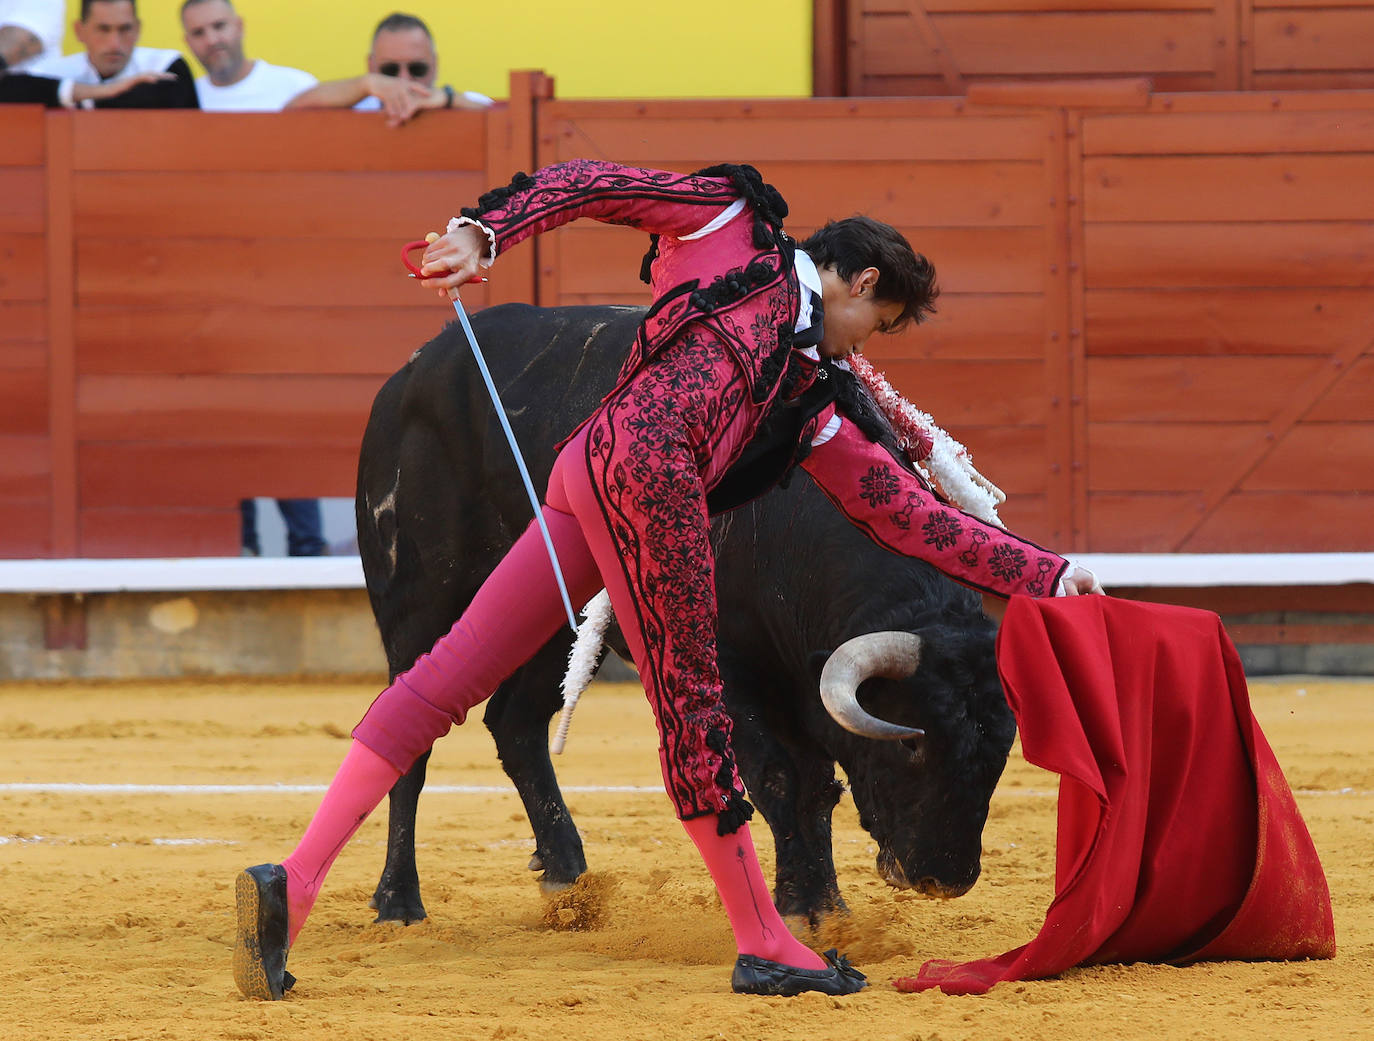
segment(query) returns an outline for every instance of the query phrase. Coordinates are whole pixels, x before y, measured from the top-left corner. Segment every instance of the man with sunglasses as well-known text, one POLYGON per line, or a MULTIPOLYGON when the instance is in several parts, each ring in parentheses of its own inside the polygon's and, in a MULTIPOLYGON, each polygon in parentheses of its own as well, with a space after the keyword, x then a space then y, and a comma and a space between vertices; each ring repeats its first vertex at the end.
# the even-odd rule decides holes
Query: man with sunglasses
POLYGON ((484 108, 493 103, 490 97, 471 91, 455 91, 451 86, 436 87, 437 55, 432 36, 426 24, 414 15, 395 13, 383 19, 375 30, 367 62, 368 72, 360 76, 322 83, 298 95, 288 103, 287 108, 329 107, 384 111, 389 125, 397 127, 425 109, 448 108, 484 108))

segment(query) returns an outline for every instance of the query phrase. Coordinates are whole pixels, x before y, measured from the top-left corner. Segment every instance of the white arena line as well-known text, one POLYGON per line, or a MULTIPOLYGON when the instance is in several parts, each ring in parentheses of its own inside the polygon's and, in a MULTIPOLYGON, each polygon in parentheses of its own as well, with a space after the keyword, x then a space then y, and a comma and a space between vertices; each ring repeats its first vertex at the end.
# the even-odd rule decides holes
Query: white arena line
MULTIPOLYGON (((11 845, 68 845, 89 844, 75 838, 63 836, 48 836, 34 835, 30 836, 0 835, 0 846, 11 845)), ((156 837, 149 840, 154 846, 206 846, 217 845, 234 846, 243 844, 237 840, 214 838, 160 838, 156 837)), ((101 841, 97 844, 103 845, 118 846, 122 843, 101 841)), ((134 845, 125 841, 125 845, 134 845)))
MULTIPOLYGON (((325 784, 216 784, 194 785, 115 783, 38 782, 0 782, 0 792, 48 794, 99 795, 115 794, 148 795, 267 794, 318 794, 328 790, 325 784)), ((620 794, 663 794, 662 786, 610 785, 563 785, 561 791, 572 794, 615 793, 620 794)), ((424 794, 517 794, 513 787, 493 785, 426 785, 424 794)), ((1363 797, 1374 795, 1374 791, 1346 787, 1339 789, 1293 789, 1297 796, 1322 796, 1363 797)), ((1009 788, 997 791, 996 795, 1043 798, 1057 797, 1057 790, 1009 788)))
MULTIPOLYGON (((112 783, 73 783, 59 782, 45 783, 14 782, 0 784, 0 792, 94 795, 115 794, 149 795, 170 794, 200 795, 209 794, 296 794, 324 793, 328 786, 323 784, 288 785, 284 784, 216 784, 194 785, 112 783)), ((565 785, 562 790, 568 793, 604 793, 663 794, 662 786, 607 785, 565 785)), ((514 787, 491 785, 426 785, 425 794, 516 794, 514 787)))

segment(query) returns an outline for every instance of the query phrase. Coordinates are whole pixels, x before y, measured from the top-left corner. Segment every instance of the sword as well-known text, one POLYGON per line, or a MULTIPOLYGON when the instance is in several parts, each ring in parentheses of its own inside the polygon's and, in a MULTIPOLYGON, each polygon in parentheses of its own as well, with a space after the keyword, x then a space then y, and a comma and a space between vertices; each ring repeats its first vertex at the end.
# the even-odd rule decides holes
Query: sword
MULTIPOLYGON (((523 457, 492 377, 461 301, 454 296, 452 304, 483 379, 497 416, 512 452, 546 547, 571 631, 577 635, 578 626, 554 545, 546 523, 542 515, 542 509, 523 457)), ((409 254, 414 250, 429 245, 424 239, 407 243, 402 252, 403 262, 414 278, 425 277, 410 261, 409 254)))

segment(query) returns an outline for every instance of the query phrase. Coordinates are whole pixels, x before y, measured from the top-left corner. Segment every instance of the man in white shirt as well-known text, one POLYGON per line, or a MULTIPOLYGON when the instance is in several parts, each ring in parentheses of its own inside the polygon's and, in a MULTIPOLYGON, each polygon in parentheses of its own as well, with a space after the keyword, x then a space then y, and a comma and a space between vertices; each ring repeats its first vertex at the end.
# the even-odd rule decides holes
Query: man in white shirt
POLYGON ((0 76, 0 101, 43 104, 52 107, 198 108, 190 67, 176 50, 137 47, 141 26, 134 0, 82 0, 80 18, 74 25, 75 34, 85 48, 85 52, 39 61, 23 73, 0 76))
POLYGON ((24 72, 34 63, 45 58, 60 55, 65 14, 64 0, 0 0, 0 71, 24 72))
POLYGON ((332 107, 385 112, 389 125, 398 126, 425 109, 444 108, 482 109, 493 104, 491 97, 472 91, 456 91, 450 86, 437 87, 437 54, 433 38, 426 24, 414 15, 395 13, 384 18, 376 27, 367 61, 368 72, 360 76, 322 83, 293 99, 287 108, 332 107))
POLYGON ((293 97, 317 84, 316 78, 304 70, 273 65, 260 59, 247 59, 244 52, 244 22, 229 0, 185 0, 180 11, 186 44, 208 73, 195 81, 201 109, 209 111, 279 111, 293 97))

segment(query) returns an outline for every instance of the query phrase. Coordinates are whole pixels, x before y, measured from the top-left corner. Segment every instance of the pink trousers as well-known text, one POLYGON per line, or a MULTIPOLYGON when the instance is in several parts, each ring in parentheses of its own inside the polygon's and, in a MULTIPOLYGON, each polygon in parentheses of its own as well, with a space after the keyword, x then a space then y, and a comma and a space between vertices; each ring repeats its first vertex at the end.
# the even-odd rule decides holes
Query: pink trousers
MULTIPOLYGON (((708 335, 688 331, 612 395, 562 450, 552 472, 543 511, 574 607, 583 606, 604 584, 657 719, 665 787, 681 819, 718 814, 722 834, 735 830, 750 814, 730 746, 731 722, 723 707, 716 644, 716 600, 705 491, 754 433, 759 416, 726 345, 708 335)), ((494 570, 452 629, 374 701, 353 736, 402 772, 516 670, 565 623, 566 617, 540 532, 533 522, 494 570)))

